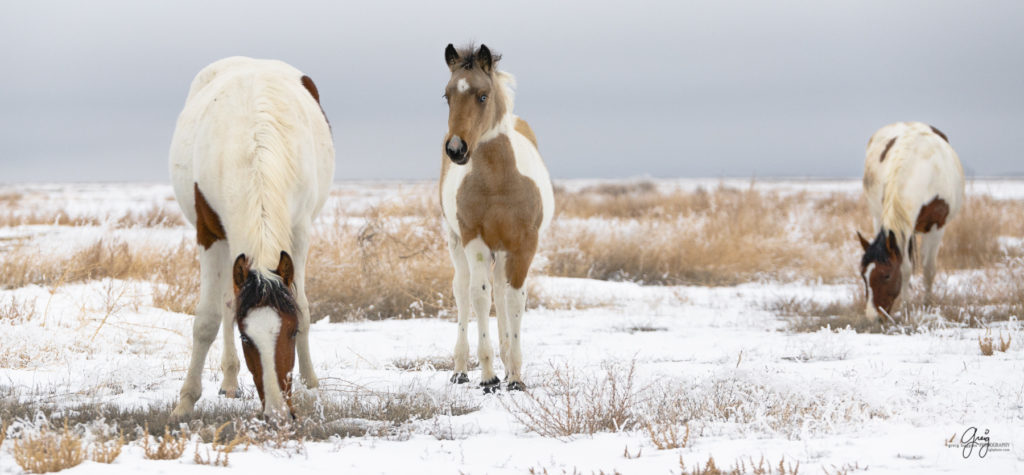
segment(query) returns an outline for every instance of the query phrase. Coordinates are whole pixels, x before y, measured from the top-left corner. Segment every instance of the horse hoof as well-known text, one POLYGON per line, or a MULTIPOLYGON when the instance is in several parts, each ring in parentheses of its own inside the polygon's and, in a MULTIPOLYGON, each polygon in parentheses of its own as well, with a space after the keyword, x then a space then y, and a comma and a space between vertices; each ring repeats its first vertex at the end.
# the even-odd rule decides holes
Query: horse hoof
POLYGON ((227 398, 237 398, 241 397, 240 391, 236 390, 238 389, 230 390, 220 389, 218 394, 227 398))
POLYGON ((526 385, 521 381, 513 381, 508 383, 506 389, 509 391, 526 391, 526 385))
POLYGON ((450 382, 454 384, 463 384, 469 382, 469 379, 467 373, 463 373, 455 372, 450 379, 450 382))
POLYGON ((480 385, 483 390, 484 394, 491 394, 500 389, 500 380, 495 376, 489 380, 480 383, 480 385))

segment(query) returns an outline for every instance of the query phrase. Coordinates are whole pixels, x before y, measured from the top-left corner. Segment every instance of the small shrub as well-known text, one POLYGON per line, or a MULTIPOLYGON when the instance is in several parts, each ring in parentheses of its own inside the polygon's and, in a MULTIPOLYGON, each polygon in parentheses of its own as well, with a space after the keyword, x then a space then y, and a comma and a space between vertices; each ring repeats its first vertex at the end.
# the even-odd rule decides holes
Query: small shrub
POLYGON ((993 355, 995 351, 1005 352, 1010 348, 1012 340, 1012 336, 1008 335, 1005 341, 1000 331, 997 345, 991 334, 990 328, 983 337, 979 335, 978 340, 979 347, 982 355, 987 356, 993 355))
POLYGON ((146 434, 142 440, 145 458, 153 460, 175 460, 181 457, 185 450, 190 438, 189 432, 185 430, 176 434, 172 434, 168 426, 165 426, 164 435, 157 438, 157 445, 151 445, 149 432, 148 422, 145 427, 146 434))
POLYGON ((5 321, 14 324, 19 324, 27 322, 33 319, 37 315, 35 301, 29 302, 25 300, 19 300, 12 296, 6 303, 0 303, 0 321, 5 321))
POLYGON ((45 426, 41 427, 37 432, 23 435, 21 439, 14 442, 12 448, 12 453, 17 464, 28 473, 42 473, 55 472, 79 465, 86 458, 86 452, 83 447, 81 437, 70 430, 65 422, 63 429, 59 431, 54 431, 45 426))
POLYGON ((681 434, 677 428, 677 425, 670 423, 654 423, 649 421, 645 426, 651 441, 657 449, 662 450, 684 448, 688 446, 690 434, 690 428, 688 424, 685 425, 685 433, 681 434))
POLYGON ((90 448, 89 455, 90 460, 100 463, 109 464, 113 462, 120 454, 125 443, 125 439, 122 432, 117 439, 103 440, 98 440, 92 443, 90 448))
POLYGON ((223 433, 224 429, 229 426, 232 422, 226 422, 216 429, 210 448, 206 448, 205 457, 200 451, 200 442, 197 438, 194 455, 195 464, 227 467, 229 463, 229 456, 237 447, 243 443, 248 443, 248 438, 244 436, 243 431, 235 431, 235 435, 231 440, 227 440, 223 433), (212 455, 210 451, 211 447, 214 450, 212 455))

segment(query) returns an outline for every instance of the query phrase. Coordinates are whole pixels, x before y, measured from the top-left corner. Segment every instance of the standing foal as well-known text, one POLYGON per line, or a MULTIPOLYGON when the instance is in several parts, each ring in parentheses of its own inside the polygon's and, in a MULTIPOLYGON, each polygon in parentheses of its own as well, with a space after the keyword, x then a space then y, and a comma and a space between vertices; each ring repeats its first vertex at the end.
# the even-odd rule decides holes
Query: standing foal
POLYGON ((303 284, 311 224, 326 200, 334 170, 334 152, 329 125, 319 105, 318 92, 311 79, 284 62, 237 57, 219 60, 203 69, 194 79, 171 144, 170 167, 175 194, 186 218, 195 225, 200 248, 201 290, 193 328, 192 356, 173 419, 188 415, 201 394, 201 370, 219 325, 224 328, 221 395, 237 397, 239 363, 234 343, 234 325, 238 326, 247 367, 251 372, 266 415, 280 417, 290 410, 291 373, 297 348, 302 379, 308 387, 317 387, 308 346, 309 310, 303 284))
POLYGON ((445 60, 452 74, 443 94, 449 105, 448 131, 445 138, 439 191, 450 252, 455 271, 453 286, 458 312, 458 334, 455 350, 453 383, 467 383, 468 327, 471 306, 477 317, 479 338, 478 355, 482 369, 481 384, 485 392, 492 392, 500 385, 494 369, 493 352, 488 335, 492 285, 497 315, 501 358, 505 367, 508 390, 523 390, 520 328, 526 302, 525 284, 530 265, 538 246, 538 237, 551 220, 554 208, 553 190, 547 170, 537 148, 535 136, 527 123, 513 114, 514 77, 495 68, 501 56, 493 56, 485 45, 474 51, 472 47, 458 51, 450 43, 445 50, 445 60))
POLYGON ((880 129, 871 137, 867 149, 863 183, 865 195, 874 220, 876 236, 871 243, 858 233, 858 238, 865 252, 860 266, 867 299, 864 317, 877 320, 882 315, 890 316, 900 297, 906 295, 914 265, 916 235, 921 235, 921 251, 924 261, 924 278, 926 301, 930 299, 938 250, 946 225, 958 214, 964 199, 964 175, 960 160, 943 133, 934 127, 918 122, 903 122, 888 125, 880 129))

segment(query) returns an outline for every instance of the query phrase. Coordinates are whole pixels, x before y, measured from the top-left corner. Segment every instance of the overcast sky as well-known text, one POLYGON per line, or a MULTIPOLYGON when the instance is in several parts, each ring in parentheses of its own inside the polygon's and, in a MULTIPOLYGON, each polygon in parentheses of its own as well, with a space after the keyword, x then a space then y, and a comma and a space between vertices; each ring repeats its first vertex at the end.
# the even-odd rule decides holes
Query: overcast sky
POLYGON ((1024 174, 1024 1, 815 1, 517 2, 466 1, 277 2, 161 1, 9 1, 0 6, 0 182, 45 181, 167 181, 167 149, 192 76, 206 64, 229 55, 277 58, 293 64, 317 81, 323 106, 333 125, 338 179, 435 179, 448 112, 441 95, 449 74, 442 57, 446 43, 482 42, 505 56, 500 66, 519 78, 516 112, 534 125, 544 158, 555 177, 678 177, 861 176, 866 139, 878 128, 893 121, 918 120, 934 124, 948 135, 970 176, 1024 174))

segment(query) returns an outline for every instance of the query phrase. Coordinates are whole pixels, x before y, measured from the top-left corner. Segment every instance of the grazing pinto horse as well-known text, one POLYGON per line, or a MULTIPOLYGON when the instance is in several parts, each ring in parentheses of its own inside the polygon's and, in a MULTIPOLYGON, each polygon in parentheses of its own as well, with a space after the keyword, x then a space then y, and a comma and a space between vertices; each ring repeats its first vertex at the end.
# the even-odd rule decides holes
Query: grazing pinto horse
POLYGON ((858 237, 865 252, 861 264, 861 274, 866 286, 867 303, 864 316, 876 320, 881 312, 889 318, 900 296, 906 294, 913 269, 916 235, 921 234, 921 251, 924 261, 924 277, 926 300, 930 299, 937 253, 946 225, 958 214, 964 199, 964 174, 959 158, 942 132, 926 124, 915 122, 903 122, 885 126, 874 134, 868 143, 863 186, 876 231, 875 241, 869 242, 858 232, 858 237))
POLYGON ((458 310, 458 334, 454 354, 454 383, 467 383, 468 325, 471 307, 478 321, 478 356, 482 370, 481 385, 486 393, 493 391, 500 384, 493 367, 494 354, 488 337, 492 284, 497 316, 501 358, 506 370, 507 389, 523 390, 520 328, 526 304, 526 278, 538 244, 538 237, 551 220, 554 208, 553 191, 549 176, 536 145, 536 139, 528 124, 513 114, 514 77, 495 68, 500 56, 493 56, 486 46, 458 51, 449 43, 445 51, 445 60, 452 74, 444 93, 449 106, 448 130, 443 147, 440 196, 451 258, 455 269, 453 288, 458 310))
POLYGON ((312 80, 290 65, 279 61, 234 57, 218 61, 201 70, 192 83, 184 109, 179 118, 171 146, 170 167, 175 194, 186 218, 195 225, 200 248, 201 290, 194 323, 192 355, 178 405, 172 415, 176 420, 190 413, 201 394, 201 371, 212 341, 223 325, 223 381, 219 393, 237 398, 239 363, 234 342, 234 323, 239 328, 244 356, 267 416, 281 416, 290 409, 291 372, 297 347, 301 376, 308 388, 317 386, 308 348, 309 312, 304 287, 304 275, 311 224, 326 200, 334 169, 334 152, 329 124, 319 104, 318 92, 312 80))

